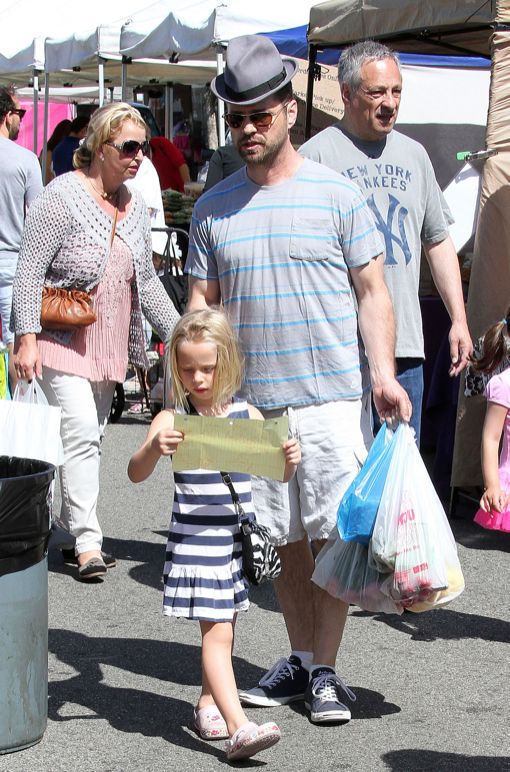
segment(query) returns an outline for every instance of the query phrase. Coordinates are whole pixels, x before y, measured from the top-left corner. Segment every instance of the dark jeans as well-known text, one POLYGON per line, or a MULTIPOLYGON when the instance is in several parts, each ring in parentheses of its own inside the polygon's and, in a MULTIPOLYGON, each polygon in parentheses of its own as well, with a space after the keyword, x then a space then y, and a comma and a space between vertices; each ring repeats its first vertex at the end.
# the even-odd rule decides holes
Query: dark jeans
MULTIPOLYGON (((412 417, 409 425, 414 429, 418 448, 420 447, 420 437, 421 417, 424 387, 423 374, 423 359, 419 358, 396 358, 397 372, 397 380, 406 391, 412 404, 412 417)), ((380 421, 378 415, 374 407, 374 435, 380 427, 380 421)))

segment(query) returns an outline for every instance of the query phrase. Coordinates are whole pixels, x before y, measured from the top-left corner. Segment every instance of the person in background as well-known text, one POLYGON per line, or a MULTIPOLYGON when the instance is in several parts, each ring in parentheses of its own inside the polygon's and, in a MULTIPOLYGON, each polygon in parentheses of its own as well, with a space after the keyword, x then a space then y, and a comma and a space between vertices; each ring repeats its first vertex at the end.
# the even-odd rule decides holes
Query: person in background
MULTIPOLYGON (((167 233, 163 231, 154 231, 153 228, 162 229, 166 228, 163 205, 157 172, 148 155, 145 155, 136 176, 125 183, 128 188, 136 188, 141 194, 147 206, 151 222, 151 233, 154 267, 159 272, 167 242, 167 233)), ((152 327, 146 318, 142 314, 146 351, 150 348, 152 337, 152 327)), ((150 391, 150 384, 148 378, 148 370, 138 369, 138 376, 142 390, 150 391)), ((146 408, 145 401, 145 394, 143 393, 139 402, 135 402, 128 410, 129 413, 136 414, 143 412, 146 408)))
POLYGON ((384 240, 384 277, 392 297, 396 321, 396 350, 397 378, 409 394, 413 407, 412 425, 419 446, 423 391, 424 342, 418 292, 422 243, 436 285, 453 323, 449 334, 451 365, 448 373, 453 377, 465 367, 472 351, 472 343, 467 325, 458 258, 448 231, 449 213, 425 149, 417 142, 394 130, 399 108, 402 89, 402 77, 397 54, 378 42, 365 41, 345 49, 339 59, 338 76, 345 112, 340 122, 321 131, 301 146, 299 153, 340 173, 360 188, 375 218, 377 227, 384 240))
POLYGON ((13 322, 16 335, 15 364, 18 376, 28 380, 38 376, 49 403, 62 409, 61 432, 66 462, 59 469, 62 496, 60 523, 75 540, 74 549, 63 558, 77 566, 79 580, 102 580, 116 559, 102 552, 102 533, 97 514, 99 487, 100 445, 110 411, 116 382, 124 382, 128 361, 139 367, 148 368, 141 315, 142 310, 163 341, 168 339, 178 316, 153 268, 149 214, 140 192, 128 189, 123 183, 136 175, 148 146, 146 139, 147 126, 136 109, 120 101, 98 109, 91 118, 86 138, 74 153, 75 170, 53 179, 29 209, 14 283, 13 300, 13 322), (41 299, 43 286, 89 291, 98 320, 85 328, 56 331, 41 328, 41 299))
POLYGON ((486 386, 487 409, 482 434, 482 467, 484 483, 484 491, 480 501, 480 507, 473 520, 486 529, 510 532, 510 350, 510 339, 508 328, 510 321, 510 307, 504 317, 489 328, 483 337, 483 345, 481 357, 472 361, 473 369, 491 377, 486 386), (499 456, 501 440, 503 445, 499 456))
POLYGON ((221 180, 229 176, 243 166, 244 162, 233 144, 227 144, 216 149, 210 159, 204 188, 204 192, 212 187, 221 180))
POLYGON ((189 168, 183 155, 170 140, 161 136, 150 138, 150 145, 152 153, 152 161, 158 174, 161 190, 171 189, 180 192, 184 192, 184 185, 191 180, 189 168))
MULTIPOLYGON (((51 136, 47 142, 46 163, 45 173, 43 175, 43 181, 45 185, 52 180, 55 176, 52 165, 52 157, 55 147, 59 144, 61 140, 69 134, 70 129, 72 122, 68 119, 64 119, 57 124, 52 132, 51 136)), ((43 152, 42 150, 39 156, 39 160, 42 169, 43 152)))
POLYGON ((80 116, 72 120, 69 132, 56 146, 52 154, 52 164, 54 175, 57 176, 73 170, 73 156, 81 141, 86 135, 89 118, 85 116, 80 116))
POLYGON ((12 357, 14 337, 10 330, 10 322, 12 299, 12 289, 25 220, 28 208, 43 189, 41 170, 37 158, 33 152, 16 144, 21 122, 25 113, 13 91, 0 87, 0 314, 2 339, 8 350, 10 389, 12 393, 18 380, 12 357))

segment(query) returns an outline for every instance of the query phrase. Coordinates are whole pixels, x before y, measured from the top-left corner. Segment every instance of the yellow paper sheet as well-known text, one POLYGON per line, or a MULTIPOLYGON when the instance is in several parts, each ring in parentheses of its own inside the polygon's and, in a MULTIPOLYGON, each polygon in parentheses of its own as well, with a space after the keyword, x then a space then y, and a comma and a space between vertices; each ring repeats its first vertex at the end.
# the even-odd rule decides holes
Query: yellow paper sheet
POLYGON ((281 445, 288 437, 288 417, 284 416, 263 421, 255 420, 223 418, 178 414, 174 416, 174 429, 184 432, 185 438, 172 458, 173 469, 177 471, 192 469, 220 470, 226 472, 241 472, 283 480, 285 461, 281 445))

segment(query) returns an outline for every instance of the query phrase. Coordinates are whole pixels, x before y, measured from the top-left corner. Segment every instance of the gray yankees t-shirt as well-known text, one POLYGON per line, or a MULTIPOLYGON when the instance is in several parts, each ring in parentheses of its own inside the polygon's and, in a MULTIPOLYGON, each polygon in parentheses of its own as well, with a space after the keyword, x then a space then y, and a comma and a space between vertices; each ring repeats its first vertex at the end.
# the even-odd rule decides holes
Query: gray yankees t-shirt
POLYGON ((420 269, 421 243, 433 244, 444 240, 448 234, 447 206, 436 180, 431 161, 422 145, 394 130, 383 140, 375 142, 359 140, 346 133, 338 123, 317 134, 300 148, 299 153, 339 172, 361 189, 373 214, 385 247, 385 279, 393 300, 397 329, 396 357, 424 357, 423 333, 418 294, 420 269))

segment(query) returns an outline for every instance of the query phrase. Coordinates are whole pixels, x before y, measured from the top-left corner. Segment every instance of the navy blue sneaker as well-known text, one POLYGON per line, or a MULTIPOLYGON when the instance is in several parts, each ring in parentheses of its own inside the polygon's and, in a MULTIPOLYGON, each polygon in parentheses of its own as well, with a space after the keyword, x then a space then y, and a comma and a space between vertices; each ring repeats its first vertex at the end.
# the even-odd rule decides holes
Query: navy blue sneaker
POLYGON ((356 696, 336 673, 333 668, 316 668, 312 671, 310 680, 305 693, 305 706, 310 712, 310 718, 313 723, 347 723, 351 718, 351 713, 349 709, 340 699, 340 689, 344 692, 351 701, 356 701, 356 696))
POLYGON ((245 691, 239 690, 239 697, 242 704, 260 706, 276 706, 285 705, 303 698, 308 683, 309 673, 302 665, 300 658, 291 654, 288 658, 282 658, 260 679, 258 687, 245 691))

